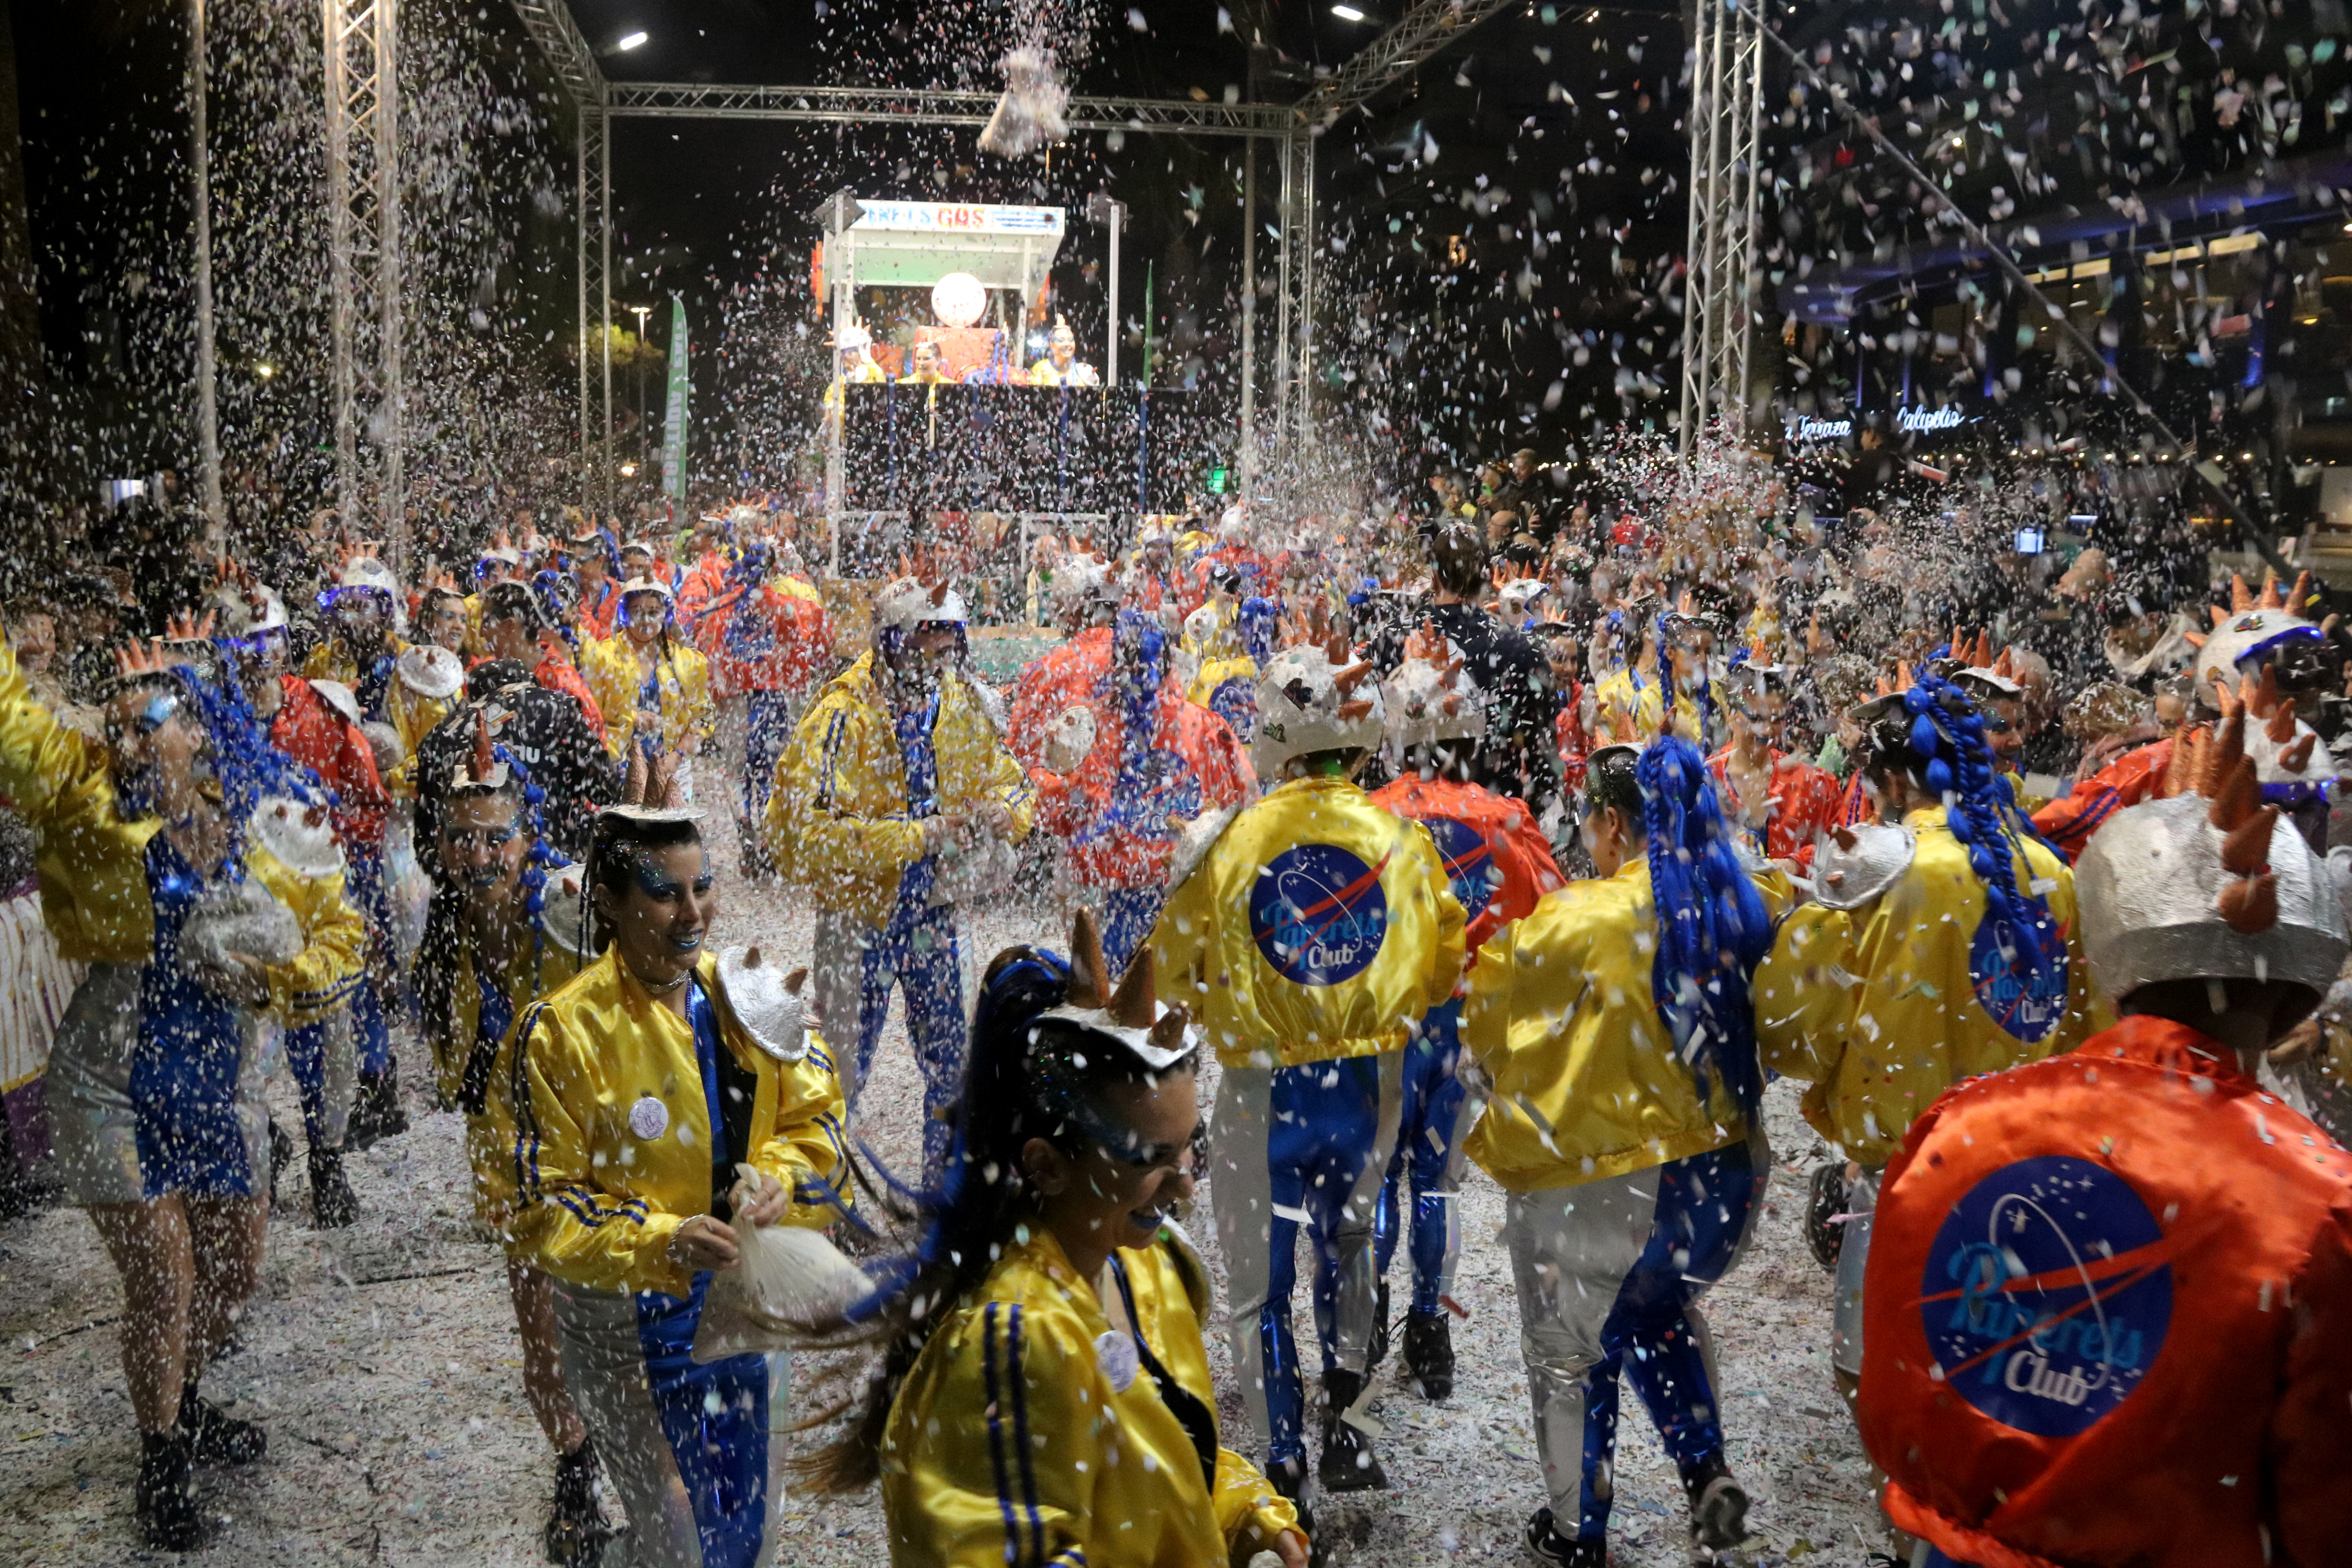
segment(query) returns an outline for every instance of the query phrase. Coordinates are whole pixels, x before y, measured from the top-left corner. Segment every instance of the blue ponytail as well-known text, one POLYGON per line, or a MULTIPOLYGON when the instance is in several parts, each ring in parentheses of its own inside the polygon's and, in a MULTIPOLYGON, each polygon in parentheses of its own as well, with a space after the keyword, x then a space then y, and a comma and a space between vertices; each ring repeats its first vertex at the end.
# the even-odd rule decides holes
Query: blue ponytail
POLYGON ((1763 1086, 1748 989, 1749 974, 1769 948, 1772 922, 1758 889, 1741 863, 1703 754, 1687 742, 1668 732, 1651 743, 1637 763, 1658 939, 1652 976, 1654 1000, 1678 1052, 1698 1076, 1703 1098, 1709 1071, 1726 1086, 1748 1117, 1755 1117, 1763 1086))

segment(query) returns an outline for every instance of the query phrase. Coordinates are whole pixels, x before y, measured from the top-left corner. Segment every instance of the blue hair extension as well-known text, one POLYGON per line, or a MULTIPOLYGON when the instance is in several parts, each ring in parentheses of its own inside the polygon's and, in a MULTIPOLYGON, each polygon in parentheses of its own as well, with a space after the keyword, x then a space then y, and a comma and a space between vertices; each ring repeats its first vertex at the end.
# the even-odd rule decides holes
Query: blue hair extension
MULTIPOLYGON (((1907 739, 1925 786, 1946 804, 1948 829, 1968 851, 1971 869, 1984 887, 1988 910, 1996 917, 2042 933, 2051 931, 2053 919, 2044 898, 2018 885, 2016 868, 2019 815, 2005 784, 1993 770, 1979 713, 1965 692, 1944 678, 1922 670, 1902 698, 1911 721, 1907 739)), ((2053 962, 2042 942, 2024 943, 2036 973, 2045 973, 2053 962)))
POLYGON ((237 681, 231 679, 216 686, 204 679, 193 666, 173 667, 211 742, 215 778, 221 791, 223 816, 228 827, 228 863, 233 877, 242 877, 246 826, 264 797, 284 796, 309 804, 331 806, 337 803, 312 769, 293 761, 269 742, 267 726, 253 710, 237 681))
POLYGON ((1280 608, 1276 600, 1265 596, 1253 595, 1243 600, 1238 607, 1237 621, 1244 650, 1255 662, 1263 666, 1271 659, 1280 608))
POLYGON ((1652 975, 1653 997, 1678 1050, 1705 1088, 1705 1073, 1711 1070, 1751 1119, 1756 1113, 1763 1086, 1748 991, 1748 976, 1769 947, 1772 929, 1769 910, 1734 848, 1735 834, 1724 817, 1706 760, 1690 742, 1670 733, 1653 742, 1639 758, 1635 776, 1642 792, 1658 942, 1652 975))

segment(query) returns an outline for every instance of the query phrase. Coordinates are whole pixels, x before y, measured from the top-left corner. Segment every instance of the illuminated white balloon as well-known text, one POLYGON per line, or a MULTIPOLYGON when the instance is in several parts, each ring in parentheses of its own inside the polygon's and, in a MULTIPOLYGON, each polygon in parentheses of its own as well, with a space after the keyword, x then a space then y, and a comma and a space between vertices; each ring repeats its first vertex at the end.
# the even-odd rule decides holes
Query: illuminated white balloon
POLYGON ((986 289, 972 274, 956 271, 944 277, 932 289, 931 302, 935 313, 943 325, 955 328, 970 327, 980 320, 986 308, 986 289))

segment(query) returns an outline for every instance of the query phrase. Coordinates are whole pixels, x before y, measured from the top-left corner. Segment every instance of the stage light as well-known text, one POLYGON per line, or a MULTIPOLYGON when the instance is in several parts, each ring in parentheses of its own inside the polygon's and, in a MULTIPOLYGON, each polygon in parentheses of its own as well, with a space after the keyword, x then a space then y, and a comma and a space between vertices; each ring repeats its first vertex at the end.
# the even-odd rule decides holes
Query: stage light
POLYGON ((276 373, 276 369, 271 363, 262 363, 256 365, 256 374, 264 380, 273 377, 276 373))
POLYGON ((621 478, 634 478, 637 471, 637 465, 632 460, 619 465, 617 471, 621 478))
POLYGON ((1330 8, 1333 15, 1342 19, 1352 23, 1364 21, 1366 14, 1354 6, 1344 4, 1335 4, 1330 8))
POLYGON ((616 52, 625 52, 632 50, 646 43, 649 39, 649 35, 646 31, 640 30, 629 34, 621 38, 615 46, 616 52))

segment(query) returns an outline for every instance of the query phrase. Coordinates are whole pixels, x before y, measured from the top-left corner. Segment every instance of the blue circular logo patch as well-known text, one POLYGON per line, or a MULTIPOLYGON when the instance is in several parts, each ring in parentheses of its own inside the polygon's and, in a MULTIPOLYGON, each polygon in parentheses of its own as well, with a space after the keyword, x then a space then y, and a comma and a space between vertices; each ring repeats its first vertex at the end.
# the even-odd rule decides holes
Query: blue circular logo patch
POLYGON ((2064 942, 2054 920, 2044 920, 2039 927, 1996 917, 1989 909, 1981 919, 1972 940, 1969 955, 1971 985, 1981 1007, 2003 1032, 2019 1040, 2033 1044, 2047 1036, 2064 1016, 2068 1003, 2068 964, 2064 942))
POLYGON ((1469 919, 1475 921, 1489 902, 1498 883, 1488 838, 1483 833, 1455 819, 1439 816, 1423 819, 1444 860, 1453 893, 1469 919))
POLYGON ((1388 861, 1372 868, 1345 849, 1311 842, 1282 851, 1262 870, 1249 898, 1252 937, 1270 965, 1286 979, 1306 985, 1335 985, 1360 973, 1377 958, 1388 928, 1388 905, 1379 879, 1388 861))
POLYGON ((1945 1382, 1977 1410, 2005 1426, 2043 1437, 2071 1437, 2088 1429, 2130 1395, 2163 1347, 2174 1299, 2163 1233, 2138 1194, 2119 1175, 2081 1159, 2046 1155, 2012 1163, 1979 1182, 1944 1221, 1930 1249, 1920 1289, 1922 1327, 1945 1382))

